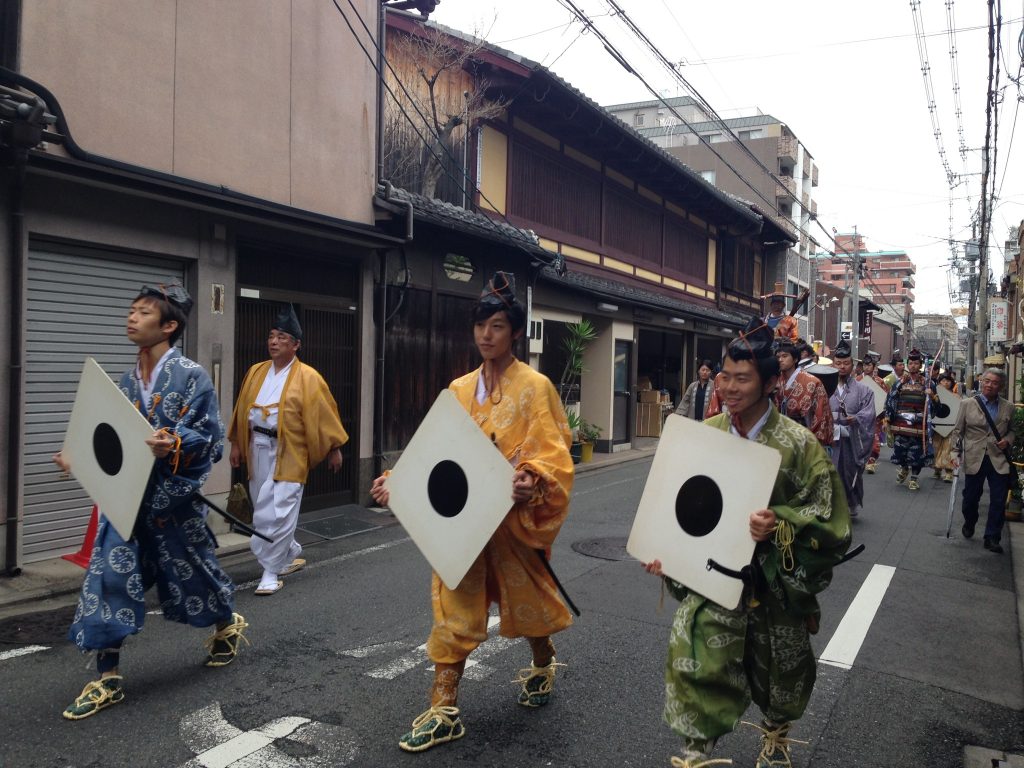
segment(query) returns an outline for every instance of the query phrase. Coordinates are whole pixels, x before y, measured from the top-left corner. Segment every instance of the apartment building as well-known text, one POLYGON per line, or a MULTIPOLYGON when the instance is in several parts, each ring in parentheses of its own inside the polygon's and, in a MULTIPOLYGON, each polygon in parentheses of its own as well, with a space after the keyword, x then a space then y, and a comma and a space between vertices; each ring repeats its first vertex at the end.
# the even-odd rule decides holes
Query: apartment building
MULTIPOLYGON (((693 98, 675 97, 663 101, 652 100, 610 105, 607 110, 701 175, 706 180, 725 192, 748 201, 763 214, 777 221, 797 241, 792 248, 781 250, 776 257, 765 265, 763 288, 784 280, 788 293, 798 294, 812 285, 813 276, 809 256, 817 250, 813 232, 817 210, 814 191, 819 181, 818 168, 811 154, 787 125, 773 116, 761 113, 722 120, 711 120, 693 98)), ((800 315, 801 334, 807 334, 807 316, 800 315)))
POLYGON ((835 238, 837 258, 833 259, 830 254, 820 253, 815 260, 819 280, 851 291, 855 288, 854 278, 851 272, 851 264, 855 255, 862 260, 860 283, 861 296, 870 296, 872 301, 879 305, 881 315, 904 330, 913 329, 913 308, 916 267, 907 252, 902 250, 886 251, 870 251, 862 234, 840 233, 835 238))

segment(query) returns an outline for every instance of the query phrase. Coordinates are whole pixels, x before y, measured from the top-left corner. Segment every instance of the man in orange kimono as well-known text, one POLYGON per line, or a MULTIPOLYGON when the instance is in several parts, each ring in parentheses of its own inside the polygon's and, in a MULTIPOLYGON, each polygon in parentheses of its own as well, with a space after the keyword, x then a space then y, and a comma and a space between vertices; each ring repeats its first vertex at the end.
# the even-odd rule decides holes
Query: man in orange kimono
POLYGON ((310 470, 326 458, 332 472, 338 472, 342 465, 341 447, 349 440, 339 417, 337 406, 326 383, 316 370, 296 358, 301 344, 302 330, 293 307, 289 305, 278 316, 268 336, 268 351, 271 359, 250 368, 243 381, 231 420, 228 438, 232 444, 229 463, 236 468, 245 463, 248 469, 250 494, 253 504, 253 527, 274 541, 268 542, 253 536, 250 545, 264 572, 255 591, 256 595, 272 595, 284 586, 280 578, 304 567, 306 561, 299 557, 303 549, 294 538, 305 483, 310 470))
MULTIPOLYGON (((555 582, 545 563, 550 549, 567 515, 574 471, 569 449, 572 439, 559 397, 549 379, 513 357, 512 348, 524 331, 526 315, 515 295, 512 275, 498 271, 474 309, 474 340, 484 362, 480 368, 451 382, 450 390, 516 469, 510 491, 513 507, 456 589, 448 589, 435 572, 432 578, 433 627, 427 642, 427 654, 436 667, 429 708, 413 721, 413 729, 399 740, 404 751, 419 752, 462 737, 466 733, 457 704, 458 688, 468 655, 487 638, 488 609, 492 601, 499 604, 501 636, 526 638, 532 650, 532 667, 520 671, 518 703, 529 708, 545 705, 552 694, 556 663, 551 635, 570 626, 573 618, 559 597, 555 582)), ((385 473, 374 481, 370 493, 379 504, 386 505, 389 499, 385 473)))

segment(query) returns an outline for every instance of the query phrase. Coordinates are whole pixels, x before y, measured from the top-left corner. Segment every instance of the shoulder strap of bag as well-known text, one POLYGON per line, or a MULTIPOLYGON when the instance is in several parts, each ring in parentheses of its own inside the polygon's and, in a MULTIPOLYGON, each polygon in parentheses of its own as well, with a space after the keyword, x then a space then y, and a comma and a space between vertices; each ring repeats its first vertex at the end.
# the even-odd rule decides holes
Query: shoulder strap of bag
POLYGON ((998 441, 1003 439, 997 428, 989 412, 981 395, 976 395, 973 399, 977 402, 992 432, 998 441))
MULTIPOLYGON (((977 402, 993 434, 995 435, 997 442, 1003 439, 998 430, 987 408, 981 395, 976 395, 973 399, 977 402)), ((1012 460, 1009 451, 1005 449, 1001 450, 1008 462, 1012 465, 1012 460)))

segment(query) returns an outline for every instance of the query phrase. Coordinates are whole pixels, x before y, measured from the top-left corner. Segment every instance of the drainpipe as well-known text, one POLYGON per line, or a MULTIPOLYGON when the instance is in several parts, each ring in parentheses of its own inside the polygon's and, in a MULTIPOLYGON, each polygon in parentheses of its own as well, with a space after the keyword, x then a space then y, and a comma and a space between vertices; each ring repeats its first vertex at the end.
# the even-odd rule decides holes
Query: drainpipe
POLYGON ((387 251, 382 249, 379 253, 379 271, 378 316, 376 339, 376 349, 377 353, 375 377, 376 385, 376 396, 374 400, 374 440, 375 476, 380 476, 385 469, 383 456, 384 408, 384 397, 385 391, 384 382, 385 366, 387 306, 387 266, 388 262, 387 251))
POLYGON ((10 329, 8 346, 9 352, 9 378, 7 454, 6 535, 5 564, 8 576, 18 576, 21 571, 18 561, 18 539, 21 479, 22 431, 23 347, 23 283, 25 248, 25 232, 23 208, 23 195, 27 152, 19 147, 16 152, 10 187, 9 214, 10 283, 9 306, 10 329))
MULTIPOLYGON (((385 470, 383 454, 384 408, 384 380, 386 368, 386 330, 389 317, 387 313, 387 276, 388 252, 382 249, 379 253, 379 310, 377 326, 376 391, 374 414, 374 452, 376 463, 376 475, 381 474, 385 470)), ((404 240, 408 242, 412 241, 414 232, 414 207, 410 200, 393 199, 394 185, 389 181, 384 181, 384 200, 393 205, 406 207, 406 226, 404 240)), ((402 252, 404 262, 404 248, 402 252)))

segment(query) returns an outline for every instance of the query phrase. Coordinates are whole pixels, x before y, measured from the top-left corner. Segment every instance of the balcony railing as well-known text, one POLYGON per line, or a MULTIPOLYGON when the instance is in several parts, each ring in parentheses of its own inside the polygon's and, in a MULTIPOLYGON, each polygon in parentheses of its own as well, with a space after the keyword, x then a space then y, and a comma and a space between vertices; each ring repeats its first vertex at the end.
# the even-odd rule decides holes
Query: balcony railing
POLYGON ((780 137, 778 141, 778 156, 795 164, 798 154, 798 143, 795 137, 780 137))
POLYGON ((795 181, 792 177, 782 176, 778 176, 780 183, 776 183, 776 197, 785 198, 790 197, 794 198, 798 197, 796 193, 795 181))

